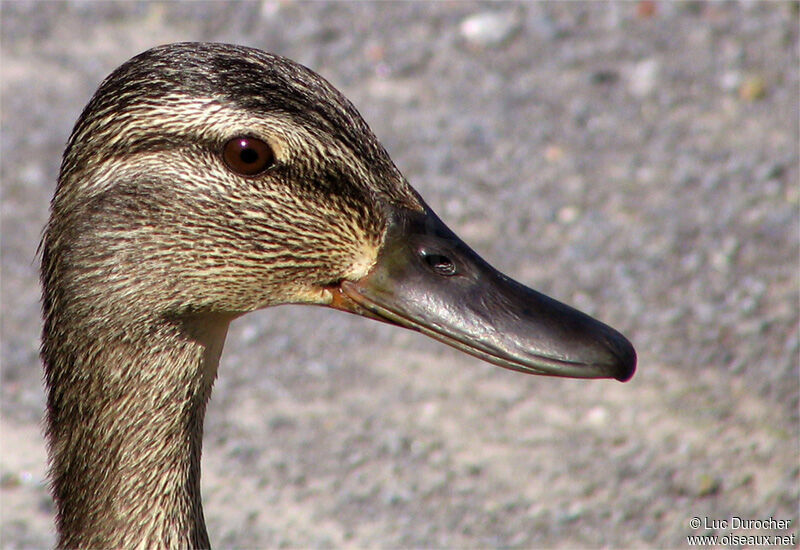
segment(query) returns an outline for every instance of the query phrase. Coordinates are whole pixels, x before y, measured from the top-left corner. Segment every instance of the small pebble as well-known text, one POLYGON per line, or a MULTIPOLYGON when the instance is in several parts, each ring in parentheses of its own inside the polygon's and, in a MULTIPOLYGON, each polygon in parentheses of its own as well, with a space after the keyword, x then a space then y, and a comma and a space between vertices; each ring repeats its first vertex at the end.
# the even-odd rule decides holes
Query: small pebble
POLYGON ((657 11, 657 6, 655 1, 651 0, 643 0, 638 2, 636 8, 636 16, 641 19, 645 19, 653 17, 657 11))
POLYGON ((254 325, 246 325, 241 332, 241 338, 244 343, 248 344, 252 343, 261 336, 260 330, 254 325))
POLYGON ((598 427, 606 424, 608 420, 608 412, 606 408, 600 406, 596 406, 589 410, 586 416, 586 419, 588 423, 598 427))
POLYGON ((544 156, 546 160, 551 163, 555 163, 561 160, 564 156, 564 152, 563 148, 557 145, 550 145, 545 148, 544 156))
POLYGON ((782 163, 772 162, 761 166, 756 171, 756 176, 759 181, 765 181, 778 180, 784 176, 786 169, 782 163))
POLYGON ((696 488, 696 493, 698 497, 711 496, 719 493, 721 489, 722 481, 708 474, 702 474, 699 479, 696 488))
POLYGON ((557 217, 559 222, 564 224, 568 224, 572 223, 579 217, 580 213, 580 209, 574 206, 565 206, 558 211, 557 217))
POLYGON ((766 83, 762 77, 756 75, 747 77, 743 80, 739 88, 739 96, 742 100, 751 102, 759 100, 764 98, 766 94, 766 83))
POLYGON ((271 19, 275 18, 278 14, 281 8, 281 2, 277 1, 266 1, 261 3, 260 11, 259 14, 262 19, 271 19))
POLYGON ((733 70, 724 72, 720 79, 720 86, 724 91, 728 92, 732 92, 739 89, 742 82, 742 75, 739 71, 733 70))
POLYGON ((465 18, 460 25, 460 32, 463 38, 470 44, 477 47, 496 47, 508 40, 518 28, 519 22, 514 12, 481 12, 465 18))
POLYGON ((628 89, 635 96, 641 98, 651 95, 656 88, 659 82, 660 63, 656 59, 650 58, 641 61, 634 65, 629 74, 628 89))
POLYGON ((11 489, 16 488, 22 485, 22 482, 19 476, 14 473, 6 472, 0 478, 0 488, 5 489, 11 489))
POLYGON ((564 524, 573 522, 581 518, 585 512, 584 506, 580 502, 576 502, 569 505, 568 508, 562 510, 557 514, 556 518, 559 523, 564 524))
POLYGON ((616 70, 612 69, 602 69, 595 71, 591 74, 590 79, 591 83, 601 85, 606 85, 615 84, 619 79, 619 74, 616 70))

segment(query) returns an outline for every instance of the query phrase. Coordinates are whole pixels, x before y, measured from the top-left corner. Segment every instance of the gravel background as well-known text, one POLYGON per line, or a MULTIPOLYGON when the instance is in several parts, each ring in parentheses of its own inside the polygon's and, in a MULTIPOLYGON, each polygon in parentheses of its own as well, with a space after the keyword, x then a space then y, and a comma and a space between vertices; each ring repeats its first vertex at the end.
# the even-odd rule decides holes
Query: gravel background
POLYGON ((51 547, 54 539, 40 424, 44 401, 37 350, 40 329, 35 251, 55 184, 61 151, 76 118, 102 77, 127 58, 155 44, 181 40, 233 41, 286 55, 319 71, 353 100, 407 177, 450 226, 492 263, 518 280, 594 314, 626 333, 639 349, 640 369, 630 384, 528 377, 489 366, 416 334, 323 309, 283 306, 248 316, 232 325, 207 419, 203 486, 210 536, 217 547, 682 547, 690 534, 798 534, 798 237, 798 8, 796 3, 379 3, 18 3, 5 1, 2 6, 2 247, 1 532, 3 549, 51 547), (792 519, 790 529, 781 532, 691 528, 691 517, 725 520, 732 517, 792 519))

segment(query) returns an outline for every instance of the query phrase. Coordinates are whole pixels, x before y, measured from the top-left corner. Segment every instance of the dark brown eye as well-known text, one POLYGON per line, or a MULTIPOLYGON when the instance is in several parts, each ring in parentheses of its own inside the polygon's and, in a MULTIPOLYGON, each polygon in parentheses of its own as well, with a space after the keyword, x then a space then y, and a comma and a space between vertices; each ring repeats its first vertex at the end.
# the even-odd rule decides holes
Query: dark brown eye
POLYGON ((265 142, 256 138, 250 137, 237 137, 228 141, 223 148, 223 158, 228 167, 234 172, 241 175, 252 176, 260 173, 274 164, 275 158, 274 154, 270 146, 265 142))

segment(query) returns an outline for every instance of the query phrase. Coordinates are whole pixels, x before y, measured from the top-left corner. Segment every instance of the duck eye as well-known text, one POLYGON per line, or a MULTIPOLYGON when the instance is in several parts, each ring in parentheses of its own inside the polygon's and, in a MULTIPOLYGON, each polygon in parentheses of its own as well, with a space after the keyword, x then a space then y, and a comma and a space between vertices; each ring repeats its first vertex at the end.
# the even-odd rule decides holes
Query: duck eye
POLYGON ((246 176, 252 176, 260 173, 274 164, 275 160, 274 152, 267 143, 259 139, 251 137, 237 137, 230 140, 224 145, 223 152, 223 159, 227 166, 235 173, 246 176))

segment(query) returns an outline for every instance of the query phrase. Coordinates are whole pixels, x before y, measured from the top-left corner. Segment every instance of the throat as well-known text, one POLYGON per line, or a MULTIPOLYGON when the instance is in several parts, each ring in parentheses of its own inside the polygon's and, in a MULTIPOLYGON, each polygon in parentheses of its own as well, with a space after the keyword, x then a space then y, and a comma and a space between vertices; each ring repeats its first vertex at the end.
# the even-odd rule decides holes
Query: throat
POLYGON ((83 339, 80 346, 64 341, 61 346, 48 342, 43 349, 48 387, 48 429, 52 483, 56 504, 60 547, 183 547, 204 548, 209 546, 200 496, 200 465, 204 417, 228 326, 228 319, 206 319, 160 325, 146 334, 98 340, 83 339))

